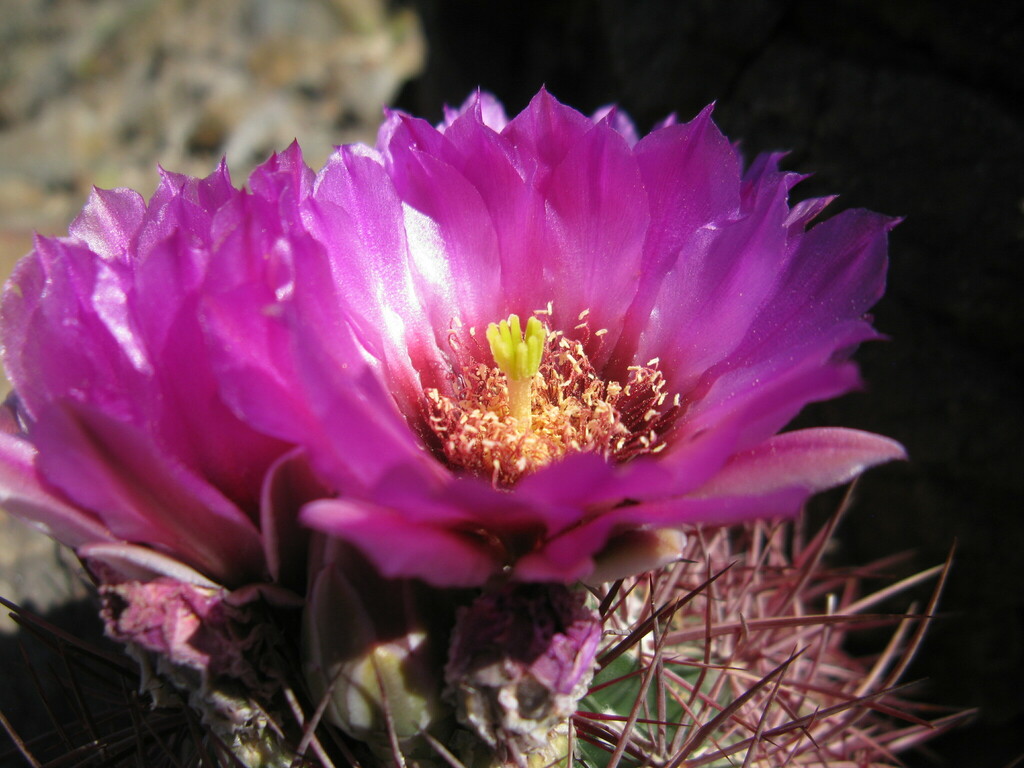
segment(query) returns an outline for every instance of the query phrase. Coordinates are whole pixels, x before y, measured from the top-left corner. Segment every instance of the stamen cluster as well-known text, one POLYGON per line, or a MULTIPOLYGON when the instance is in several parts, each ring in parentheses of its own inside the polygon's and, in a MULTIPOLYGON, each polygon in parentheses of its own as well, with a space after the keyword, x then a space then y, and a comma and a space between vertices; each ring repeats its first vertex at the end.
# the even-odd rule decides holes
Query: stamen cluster
POLYGON ((680 410, 679 397, 669 400, 665 378, 652 360, 650 366, 632 366, 626 383, 602 379, 592 365, 582 343, 556 331, 548 334, 538 371, 533 377, 530 405, 530 429, 522 430, 522 419, 514 417, 510 405, 508 376, 498 368, 479 363, 462 371, 458 395, 449 398, 433 388, 426 391, 430 426, 439 439, 444 457, 453 465, 490 478, 496 487, 508 487, 525 476, 571 453, 594 452, 614 461, 622 461, 647 453, 656 453, 666 448, 665 438, 680 410))

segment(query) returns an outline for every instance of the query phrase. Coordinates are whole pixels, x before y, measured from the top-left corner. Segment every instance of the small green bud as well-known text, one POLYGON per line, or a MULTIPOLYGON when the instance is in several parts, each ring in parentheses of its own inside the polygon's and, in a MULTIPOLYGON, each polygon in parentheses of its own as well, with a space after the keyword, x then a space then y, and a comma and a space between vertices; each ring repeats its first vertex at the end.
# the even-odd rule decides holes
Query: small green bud
POLYGON ((337 547, 327 562, 313 577, 303 624, 303 661, 305 675, 316 703, 327 696, 326 719, 369 747, 388 764, 394 761, 392 736, 405 757, 436 756, 421 735, 443 733, 451 717, 451 709, 441 701, 443 666, 449 626, 433 618, 452 614, 445 597, 421 582, 383 579, 363 560, 349 551, 336 558, 337 547))

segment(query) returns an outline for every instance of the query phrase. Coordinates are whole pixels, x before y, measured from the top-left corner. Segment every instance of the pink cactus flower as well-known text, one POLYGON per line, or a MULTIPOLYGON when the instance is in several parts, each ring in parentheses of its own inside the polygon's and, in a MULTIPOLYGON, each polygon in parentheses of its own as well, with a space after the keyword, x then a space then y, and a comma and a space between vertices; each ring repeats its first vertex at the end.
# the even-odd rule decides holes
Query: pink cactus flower
POLYGON ((296 145, 259 168, 250 179, 252 193, 222 216, 232 222, 207 270, 202 314, 222 395, 246 426, 306 451, 316 474, 335 493, 303 507, 304 523, 357 545, 386 576, 418 577, 439 586, 477 586, 499 577, 523 581, 597 581, 646 570, 679 556, 679 531, 694 523, 723 524, 756 517, 795 514, 811 493, 846 482, 869 466, 903 457, 903 448, 887 438, 839 427, 778 432, 808 403, 842 395, 861 383, 849 355, 859 343, 879 337, 865 314, 883 293, 889 218, 863 210, 848 210, 809 228, 830 199, 787 202, 799 175, 778 170, 779 155, 760 156, 745 172, 735 148, 712 123, 709 108, 685 125, 667 121, 642 139, 614 109, 590 119, 541 91, 521 114, 508 121, 500 103, 477 94, 438 127, 399 112, 388 115, 376 148, 342 146, 317 174, 307 168, 296 145))
POLYGON ((589 119, 542 91, 511 121, 493 98, 476 94, 438 126, 392 112, 381 129, 378 148, 342 146, 316 175, 303 162, 297 144, 255 170, 248 190, 234 189, 223 166, 203 181, 167 173, 149 203, 130 190, 96 191, 66 238, 40 238, 7 285, 2 304, 3 359, 15 389, 0 431, 0 502, 81 552, 122 572, 236 586, 301 573, 301 521, 359 546, 386 576, 419 577, 439 586, 477 586, 501 574, 522 581, 597 581, 648 569, 677 556, 685 526, 795 513, 814 491, 848 481, 868 466, 904 456, 898 443, 846 428, 778 432, 809 402, 838 396, 860 384, 850 351, 878 335, 864 314, 883 292, 889 218, 857 209, 807 228, 829 198, 789 205, 787 195, 800 176, 778 170, 779 155, 759 156, 748 170, 705 111, 687 125, 668 121, 639 141, 628 119, 611 109, 589 119), (203 575, 169 573, 178 563, 203 575))
POLYGON ((203 322, 202 295, 218 251, 241 239, 254 249, 262 247, 254 233, 271 238, 277 216, 255 210, 252 197, 234 188, 223 166, 204 181, 164 172, 159 187, 148 204, 133 190, 96 190, 65 238, 37 238, 33 252, 18 264, 1 301, 3 361, 15 390, 4 411, 0 438, 0 504, 72 547, 104 573, 112 566, 115 580, 162 577, 199 585, 209 579, 231 587, 288 576, 288 569, 301 574, 301 535, 295 518, 304 493, 315 485, 291 447, 252 428, 226 406, 203 322))

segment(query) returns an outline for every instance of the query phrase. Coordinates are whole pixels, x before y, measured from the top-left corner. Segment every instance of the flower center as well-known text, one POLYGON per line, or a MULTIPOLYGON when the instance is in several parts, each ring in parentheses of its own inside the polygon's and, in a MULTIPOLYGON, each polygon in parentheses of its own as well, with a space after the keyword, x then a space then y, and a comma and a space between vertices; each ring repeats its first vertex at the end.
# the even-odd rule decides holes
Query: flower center
MULTIPOLYGON (((602 379, 592 365, 582 343, 557 331, 548 331, 538 317, 530 316, 524 333, 518 316, 489 325, 486 335, 496 365, 472 364, 461 370, 455 397, 444 396, 436 389, 426 390, 429 425, 439 440, 445 459, 454 467, 489 477, 496 487, 508 487, 523 477, 570 453, 592 452, 618 462, 667 448, 665 439, 680 411, 679 395, 669 400, 667 384, 654 359, 646 366, 632 366, 625 382, 602 379)), ((584 321, 577 329, 588 330, 584 321)))

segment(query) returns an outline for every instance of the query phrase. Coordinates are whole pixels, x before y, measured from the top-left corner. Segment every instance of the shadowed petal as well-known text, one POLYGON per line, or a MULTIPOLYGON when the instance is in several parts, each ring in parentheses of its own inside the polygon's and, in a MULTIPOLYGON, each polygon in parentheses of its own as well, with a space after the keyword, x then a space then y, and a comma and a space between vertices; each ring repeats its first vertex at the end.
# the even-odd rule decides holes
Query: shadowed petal
POLYGON ((762 494, 788 487, 802 487, 814 492, 847 483, 870 467, 890 461, 907 459, 905 449, 896 441, 875 434, 844 428, 815 428, 785 433, 770 438, 756 448, 734 456, 712 480, 697 490, 695 495, 701 497, 762 494))
POLYGON ((37 452, 34 446, 25 440, 5 433, 0 433, 0 507, 35 526, 48 535, 69 546, 76 547, 91 541, 114 541, 115 537, 110 532, 98 519, 74 507, 45 488, 40 481, 35 468, 37 452))
POLYGON ((686 497, 617 508, 596 517, 546 542, 542 548, 520 559, 515 567, 516 577, 528 581, 553 581, 568 582, 587 578, 595 569, 595 560, 618 530, 631 531, 646 528, 674 528, 689 524, 726 525, 757 517, 768 517, 795 514, 810 492, 803 489, 788 488, 757 496, 699 498, 686 497))
POLYGON ((260 528, 267 567, 273 580, 282 584, 301 584, 304 578, 309 532, 299 524, 300 507, 308 501, 329 496, 329 492, 313 473, 304 451, 300 448, 281 456, 266 474, 261 488, 260 505, 260 528))
POLYGON ((384 575, 393 577, 399 575, 423 579, 437 586, 474 586, 484 583, 502 564, 496 552, 486 541, 470 533, 432 524, 414 522, 391 510, 371 503, 342 500, 324 500, 307 505, 302 512, 302 521, 320 530, 339 536, 356 545, 369 557, 384 575))
MULTIPOLYGON (((142 546, 119 543, 91 543, 80 547, 78 553, 89 565, 94 572, 104 568, 116 574, 116 580, 144 582, 163 577, 188 584, 213 589, 219 586, 197 571, 185 565, 176 559, 142 546)), ((111 581, 111 574, 104 573, 105 581, 111 581)))
POLYGON ((93 511, 120 538, 148 543, 179 555, 185 561, 223 582, 258 575, 262 558, 255 525, 216 490, 158 451, 152 440, 134 428, 102 414, 67 404, 53 406, 41 415, 33 437, 39 452, 37 463, 40 474, 76 504, 93 511))

